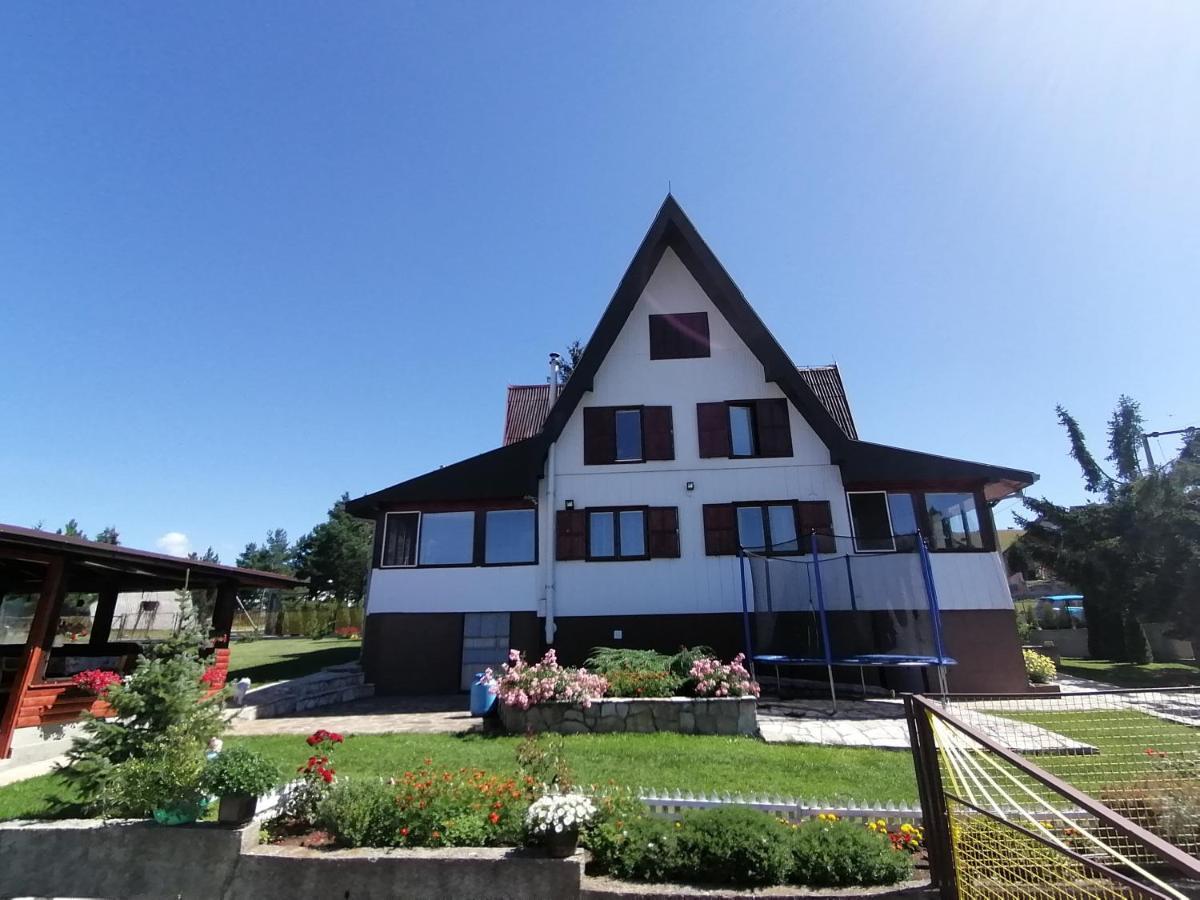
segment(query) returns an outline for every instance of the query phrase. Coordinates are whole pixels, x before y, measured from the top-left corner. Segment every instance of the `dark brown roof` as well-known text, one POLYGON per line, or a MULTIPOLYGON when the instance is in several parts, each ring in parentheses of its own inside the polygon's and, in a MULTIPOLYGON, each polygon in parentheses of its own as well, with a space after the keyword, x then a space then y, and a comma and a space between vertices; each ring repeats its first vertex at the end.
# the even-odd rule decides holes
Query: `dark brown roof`
POLYGON ((549 394, 550 384, 510 385, 507 391, 505 424, 503 442, 505 446, 533 436, 539 433, 549 411, 549 394))
POLYGON ((203 588, 234 582, 240 586, 283 589, 301 586, 304 582, 285 575, 172 556, 6 524, 0 524, 0 592, 22 593, 40 583, 41 569, 49 558, 62 555, 69 564, 68 590, 87 593, 111 586, 123 591, 166 590, 185 586, 203 588))
MULTIPOLYGON (((504 435, 504 446, 539 434, 549 410, 549 384, 513 385, 508 386, 504 435)), ((799 367, 798 372, 844 433, 850 438, 857 439, 856 429, 838 367, 834 364, 825 366, 799 367)))
POLYGON ((847 437, 857 440, 858 436, 841 376, 837 364, 823 366, 797 367, 800 375, 847 437))

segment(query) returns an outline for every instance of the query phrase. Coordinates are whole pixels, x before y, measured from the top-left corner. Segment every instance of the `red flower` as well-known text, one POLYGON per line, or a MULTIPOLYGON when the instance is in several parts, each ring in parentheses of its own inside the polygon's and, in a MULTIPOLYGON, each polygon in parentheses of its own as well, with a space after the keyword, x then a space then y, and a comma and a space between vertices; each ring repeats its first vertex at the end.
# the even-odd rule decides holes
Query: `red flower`
POLYGON ((326 783, 331 783, 334 779, 334 774, 331 770, 327 769, 321 769, 320 774, 323 779, 326 783))
POLYGON ((500 821, 500 817, 497 813, 493 812, 488 817, 489 821, 494 825, 500 821))
POLYGON ((409 833, 408 827, 402 827, 400 830, 400 835, 406 838, 409 833))

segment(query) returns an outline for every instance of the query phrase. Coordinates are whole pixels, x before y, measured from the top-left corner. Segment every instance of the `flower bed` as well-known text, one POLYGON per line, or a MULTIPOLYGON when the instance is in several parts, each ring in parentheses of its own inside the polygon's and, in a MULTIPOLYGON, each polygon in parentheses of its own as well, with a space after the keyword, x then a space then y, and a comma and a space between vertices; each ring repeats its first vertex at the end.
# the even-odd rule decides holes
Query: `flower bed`
POLYGON ((545 703, 524 708, 501 705, 498 716, 505 730, 512 734, 551 732, 563 734, 596 733, 638 733, 671 732, 706 735, 756 735, 758 730, 755 698, 703 697, 668 697, 664 698, 605 698, 586 707, 569 703, 545 703))

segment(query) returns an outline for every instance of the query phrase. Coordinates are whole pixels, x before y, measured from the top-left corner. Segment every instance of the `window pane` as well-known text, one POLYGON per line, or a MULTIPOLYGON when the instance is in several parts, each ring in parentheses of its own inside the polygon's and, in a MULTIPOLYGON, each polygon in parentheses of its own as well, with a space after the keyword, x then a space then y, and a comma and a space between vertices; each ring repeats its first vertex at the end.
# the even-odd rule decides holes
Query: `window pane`
POLYGON ((931 526, 930 544, 932 549, 982 548, 982 539, 973 495, 968 493, 930 493, 925 495, 931 526))
POLYGON ((747 406, 731 405, 729 411, 731 446, 731 456, 753 456, 755 452, 753 421, 753 415, 751 407, 747 406))
POLYGON ((615 556, 614 528, 614 514, 610 512, 597 512, 589 514, 589 556, 596 558, 611 557, 615 556))
POLYGON ((473 560, 474 527, 475 512, 423 513, 420 534, 420 565, 470 564, 473 560))
POLYGON ((762 511, 761 507, 737 507, 738 538, 741 548, 761 552, 765 549, 765 538, 762 511))
POLYGON ((916 550, 916 535, 919 529, 916 519, 912 495, 908 493, 888 493, 888 499, 892 529, 897 551, 911 552, 916 550))
POLYGON ((890 551, 894 549, 891 524, 889 520, 886 494, 882 492, 848 493, 856 550, 863 552, 890 551))
POLYGON ((620 555, 624 557, 645 556, 645 530, 644 513, 640 510, 620 511, 620 555))
POLYGON ((641 410, 619 410, 615 413, 616 425, 616 461, 622 461, 642 460, 641 410))
POLYGON ((771 542, 771 551, 776 552, 794 552, 798 550, 798 544, 794 508, 790 505, 778 505, 768 507, 768 512, 771 542))
POLYGON ((485 562, 490 564, 503 563, 520 563, 533 562, 535 558, 535 511, 522 509, 520 510, 494 510, 486 512, 485 533, 485 562))
POLYGON ((416 544, 419 513, 386 514, 382 566, 411 566, 416 564, 416 544))

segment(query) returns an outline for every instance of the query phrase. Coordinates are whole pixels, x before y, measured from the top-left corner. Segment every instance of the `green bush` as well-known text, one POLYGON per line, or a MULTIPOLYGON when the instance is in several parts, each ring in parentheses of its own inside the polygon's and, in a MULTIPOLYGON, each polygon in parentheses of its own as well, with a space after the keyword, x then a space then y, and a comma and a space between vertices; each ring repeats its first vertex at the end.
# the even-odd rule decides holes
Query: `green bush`
POLYGON ((858 885, 894 885, 910 876, 912 868, 911 854, 893 848, 887 835, 875 832, 853 822, 810 820, 790 830, 790 854, 793 865, 789 879, 792 883, 818 887, 836 887, 858 885))
POLYGON ((715 884, 770 885, 784 883, 793 867, 792 854, 788 839, 790 828, 773 817, 755 810, 738 807, 725 807, 691 812, 685 815, 677 838, 680 855, 693 880, 715 884))
POLYGON ((671 822, 648 816, 644 814, 627 820, 611 819, 593 825, 584 835, 583 843, 592 852, 592 867, 599 871, 624 880, 656 882, 676 880, 686 873, 687 868, 681 855, 678 840, 679 829, 671 822))
POLYGON ((340 780, 332 786, 318 804, 314 825, 332 835, 342 845, 348 847, 393 847, 401 845, 405 842, 400 830, 404 827, 404 812, 396 801, 396 787, 380 780, 340 780))
POLYGON ((280 767, 268 758, 246 747, 235 746, 218 753, 204 768, 201 778, 201 785, 208 794, 222 796, 248 795, 261 796, 280 784, 281 780, 280 767))
POLYGON ((202 750, 184 733, 169 733, 157 743, 153 753, 128 759, 112 768, 104 783, 102 792, 91 804, 105 817, 148 817, 157 809, 197 807, 204 797, 201 781, 205 760, 202 750))
POLYGON ((591 671, 604 676, 609 684, 607 696, 618 697, 666 697, 684 694, 690 680, 690 670, 694 661, 714 654, 709 647, 682 648, 673 656, 650 650, 602 647, 594 648, 585 665, 591 671))
POLYGON ((607 697, 672 697, 678 693, 683 683, 683 679, 669 672, 661 671, 642 671, 619 669, 605 674, 608 684, 607 697))

